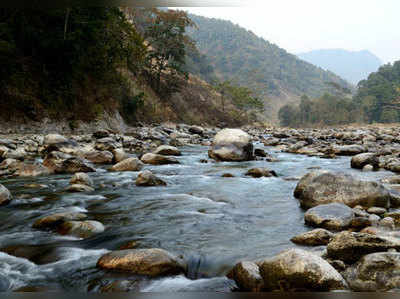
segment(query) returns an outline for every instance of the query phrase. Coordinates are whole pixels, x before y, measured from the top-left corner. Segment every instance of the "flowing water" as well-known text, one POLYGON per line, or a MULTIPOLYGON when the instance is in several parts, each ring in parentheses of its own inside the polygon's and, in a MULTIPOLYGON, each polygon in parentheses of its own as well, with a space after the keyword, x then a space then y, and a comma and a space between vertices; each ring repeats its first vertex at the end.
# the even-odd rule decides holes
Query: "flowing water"
POLYGON ((145 166, 168 183, 168 187, 135 187, 134 182, 137 172, 109 173, 103 167, 91 175, 97 190, 91 194, 67 193, 63 191, 69 184, 70 175, 58 175, 46 177, 9 179, 0 181, 13 193, 14 199, 10 205, 0 208, 0 249, 18 245, 19 258, 0 251, 0 290, 13 290, 26 286, 41 286, 65 290, 86 291, 91 283, 108 275, 95 267, 99 257, 110 250, 115 250, 128 242, 136 241, 139 248, 161 248, 185 257, 189 265, 187 277, 181 276, 156 279, 138 288, 142 291, 158 291, 229 290, 233 283, 223 276, 239 260, 253 260, 274 255, 287 248, 296 246, 289 241, 291 237, 311 229, 304 225, 304 214, 293 194, 298 178, 315 168, 319 168, 351 173, 362 179, 377 180, 390 174, 386 171, 366 173, 351 169, 349 158, 345 157, 330 160, 278 152, 261 144, 256 144, 278 158, 279 162, 254 161, 237 163, 200 163, 201 159, 207 159, 207 146, 187 146, 181 148, 180 165, 145 166), (64 211, 86 212, 90 219, 102 222, 106 228, 105 232, 85 240, 32 229, 32 223, 43 216, 64 211), (255 179, 243 175, 251 167, 267 167, 276 171, 279 177, 255 179), (41 189, 26 186, 31 183, 47 185, 41 189), (225 173, 234 174, 233 178, 220 177, 225 173))

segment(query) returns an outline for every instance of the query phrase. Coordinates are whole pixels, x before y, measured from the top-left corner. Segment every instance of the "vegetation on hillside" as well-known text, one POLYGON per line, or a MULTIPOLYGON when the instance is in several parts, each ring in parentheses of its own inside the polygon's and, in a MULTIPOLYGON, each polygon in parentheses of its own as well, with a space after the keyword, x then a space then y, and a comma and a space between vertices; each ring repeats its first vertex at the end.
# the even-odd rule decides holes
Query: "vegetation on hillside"
POLYGON ((295 127, 299 126, 318 125, 333 125, 355 123, 353 122, 363 123, 382 122, 380 123, 400 122, 400 60, 392 64, 388 64, 382 67, 376 72, 370 74, 367 80, 359 82, 357 94, 353 97, 348 95, 348 91, 338 88, 336 93, 332 95, 326 94, 320 98, 316 98, 311 100, 307 97, 303 96, 299 105, 286 105, 281 108, 279 112, 279 117, 281 125, 295 127))
POLYGON ((232 80, 244 86, 248 86, 262 98, 275 97, 286 97, 287 94, 300 96, 304 93, 314 98, 333 90, 326 82, 333 82, 347 88, 352 88, 349 84, 334 74, 303 61, 293 55, 261 38, 257 37, 255 34, 228 21, 207 18, 194 15, 189 15, 197 27, 188 29, 188 34, 197 42, 197 46, 202 53, 208 57, 207 63, 211 64, 221 81, 232 80))

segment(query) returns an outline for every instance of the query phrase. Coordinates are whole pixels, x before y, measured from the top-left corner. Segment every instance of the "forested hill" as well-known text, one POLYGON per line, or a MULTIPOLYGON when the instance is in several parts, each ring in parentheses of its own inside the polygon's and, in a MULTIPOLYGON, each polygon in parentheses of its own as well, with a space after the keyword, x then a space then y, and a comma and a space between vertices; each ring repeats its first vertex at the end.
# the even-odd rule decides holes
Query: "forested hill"
POLYGON ((372 53, 366 50, 360 51, 349 51, 342 49, 325 49, 321 50, 316 50, 305 53, 298 54, 298 57, 315 65, 331 71, 352 83, 356 85, 360 81, 366 79, 370 73, 377 71, 382 64, 382 61, 372 53))
POLYGON ((291 98, 305 94, 312 97, 320 96, 324 93, 332 90, 332 82, 346 88, 351 88, 350 84, 333 73, 322 69, 299 59, 295 56, 259 37, 243 28, 228 21, 194 15, 188 15, 197 24, 197 28, 191 28, 188 32, 189 36, 195 40, 200 51, 207 56, 209 61, 214 68, 216 75, 222 80, 233 80, 240 84, 250 87, 264 96, 285 99, 291 98))

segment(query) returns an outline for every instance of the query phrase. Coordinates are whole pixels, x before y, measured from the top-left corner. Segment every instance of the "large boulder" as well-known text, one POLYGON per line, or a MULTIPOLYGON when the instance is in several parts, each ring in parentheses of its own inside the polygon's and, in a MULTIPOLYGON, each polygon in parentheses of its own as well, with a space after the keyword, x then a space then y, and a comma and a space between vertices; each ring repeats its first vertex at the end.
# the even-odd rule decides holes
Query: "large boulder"
POLYGON ((173 164, 179 164, 179 161, 175 158, 152 153, 146 153, 148 154, 144 154, 141 158, 141 161, 146 164, 158 165, 173 164))
POLYGON ((253 262, 243 261, 236 264, 230 271, 227 276, 229 278, 234 280, 241 291, 258 292, 262 290, 263 284, 263 280, 260 274, 259 268, 257 264, 253 262))
POLYGON ((300 234, 295 236, 291 238, 291 241, 296 244, 302 245, 313 246, 327 245, 332 237, 335 235, 326 229, 319 228, 311 231, 300 234))
POLYGON ((162 180, 155 176, 151 171, 147 170, 144 171, 139 173, 135 183, 136 183, 137 186, 166 186, 167 184, 162 180))
POLYGON ((330 230, 334 230, 338 231, 348 228, 354 217, 354 213, 352 209, 345 205, 341 203, 331 203, 329 204, 319 205, 308 210, 304 215, 305 223, 312 226, 325 228, 330 230))
POLYGON ((75 173, 70 180, 70 184, 72 185, 77 184, 89 186, 93 186, 94 185, 92 179, 85 173, 75 173))
POLYGON ((11 202, 12 198, 10 191, 1 184, 0 185, 0 206, 5 205, 11 202))
POLYGON ((114 165, 110 168, 110 171, 120 171, 118 172, 127 171, 139 171, 142 169, 143 165, 143 163, 138 159, 134 157, 126 159, 125 159, 118 163, 114 165))
POLYGON ((246 161, 254 159, 253 150, 253 146, 250 135, 243 131, 239 129, 223 129, 217 133, 213 140, 212 145, 208 153, 209 157, 215 160, 224 161, 246 161))
POLYGON ((62 152, 53 151, 47 155, 44 161, 43 160, 43 165, 48 168, 51 172, 59 174, 73 174, 79 172, 95 172, 96 170, 90 165, 88 161, 77 157, 73 157, 67 154, 61 153, 62 152))
POLYGON ((276 177, 277 175, 275 171, 274 170, 270 170, 267 168, 252 168, 247 171, 245 175, 247 176, 251 176, 255 178, 266 177, 272 177, 272 176, 276 177))
POLYGON ((400 239, 378 236, 366 233, 358 233, 345 231, 335 235, 328 244, 327 249, 327 254, 329 258, 334 259, 341 260, 347 263, 353 263, 359 260, 364 255, 377 252, 386 251, 391 248, 400 249, 400 239))
POLYGON ((355 144, 351 145, 335 146, 332 147, 333 152, 337 155, 351 156, 356 155, 362 153, 364 153, 366 150, 363 146, 355 144))
POLYGON ((363 153, 352 157, 351 162, 351 167, 354 168, 358 169, 362 169, 367 165, 371 165, 375 171, 376 170, 379 168, 379 160, 376 154, 372 153, 363 153))
POLYGON ((83 220, 87 218, 87 215, 82 213, 76 213, 67 212, 63 213, 58 213, 46 216, 37 220, 33 225, 33 228, 40 229, 54 229, 58 227, 67 221, 74 221, 83 220))
POLYGON ((170 156, 180 156, 181 154, 181 153, 178 148, 177 148, 173 146, 167 145, 162 145, 158 147, 157 148, 153 153, 156 154, 170 156))
POLYGON ((43 142, 44 145, 51 145, 58 144, 69 143, 69 140, 65 137, 59 134, 49 134, 44 137, 43 142))
POLYGON ((108 151, 97 151, 93 150, 95 151, 90 151, 84 154, 84 158, 91 162, 95 164, 111 164, 113 160, 114 157, 112 153, 108 151))
POLYGON ((336 202, 345 204, 351 207, 359 205, 366 207, 370 207, 374 206, 381 207, 389 207, 392 196, 390 192, 381 184, 371 181, 361 181, 356 179, 350 175, 342 173, 334 173, 322 170, 307 173, 298 183, 294 192, 294 196, 299 199, 300 203, 303 208, 311 208, 321 204, 326 204, 336 202))
POLYGON ((182 260, 174 255, 162 249, 154 248, 150 249, 131 249, 115 251, 105 254, 98 260, 97 267, 107 270, 110 270, 120 272, 128 272, 132 274, 153 276, 152 277, 167 275, 172 275, 186 272, 186 267, 182 260))
POLYGON ((365 292, 370 291, 388 291, 392 289, 400 289, 400 253, 396 252, 381 252, 377 253, 374 253, 363 256, 357 263, 347 269, 343 274, 352 290, 365 292))
POLYGON ((66 221, 61 224, 57 229, 57 231, 61 234, 66 235, 70 235, 75 236, 81 238, 88 238, 96 234, 98 234, 104 232, 105 228, 104 228, 103 224, 97 221, 88 220, 86 221, 66 221))
POLYGON ((326 291, 346 289, 347 285, 343 278, 329 263, 313 253, 299 249, 291 249, 283 252, 272 258, 263 261, 260 265, 260 272, 264 282, 264 289, 267 291, 294 291, 298 290, 313 291, 326 291))

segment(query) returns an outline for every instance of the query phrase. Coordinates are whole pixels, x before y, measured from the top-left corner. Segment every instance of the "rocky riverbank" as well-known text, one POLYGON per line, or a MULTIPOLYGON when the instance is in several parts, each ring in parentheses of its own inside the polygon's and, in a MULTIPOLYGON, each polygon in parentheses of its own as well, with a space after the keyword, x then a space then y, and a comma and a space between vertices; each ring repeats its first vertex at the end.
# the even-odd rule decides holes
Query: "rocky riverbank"
MULTIPOLYGON (((304 222, 310 229, 292 238, 294 248, 264 258, 249 256, 223 272, 226 276, 213 281, 216 289, 249 291, 302 290, 322 291, 343 290, 365 291, 378 290, 388 291, 399 288, 400 248, 400 233, 397 228, 400 221, 400 177, 394 174, 400 170, 400 127, 339 128, 302 130, 253 128, 231 129, 210 128, 195 126, 168 124, 158 126, 127 128, 124 134, 102 129, 90 134, 69 135, 45 134, 3 135, 0 139, 0 184, 0 209, 7 209, 2 213, 11 213, 15 200, 20 201, 21 195, 16 196, 2 183, 20 179, 33 181, 24 188, 45 189, 47 185, 35 183, 34 178, 63 176, 69 178, 69 183, 61 191, 65 194, 95 194, 100 190, 110 190, 119 186, 118 179, 111 184, 94 180, 97 173, 109 173, 111 177, 126 173, 133 174, 132 183, 137 188, 150 188, 154 194, 162 194, 166 188, 174 188, 173 174, 158 173, 157 168, 179 166, 182 162, 182 148, 198 145, 208 148, 207 157, 196 162, 200 165, 217 165, 221 163, 232 163, 245 167, 239 177, 248 180, 277 180, 297 182, 291 192, 304 210, 304 222), (347 168, 370 174, 369 178, 384 171, 394 172, 379 179, 362 180, 346 172, 321 169, 309 169, 303 177, 282 176, 272 165, 279 162, 277 152, 302 155, 325 160, 334 160, 342 156, 351 156, 347 168), (249 160, 272 164, 248 167, 249 160)), ((97 258, 97 270, 105 277, 121 272, 124 279, 111 280, 106 283, 92 280, 87 285, 87 291, 113 291, 146 289, 147 284, 154 279, 179 275, 193 279, 192 266, 186 256, 177 251, 169 252, 169 248, 141 247, 135 242, 128 242, 105 252, 97 258)), ((96 214, 77 210, 42 214, 29 223, 33 230, 52 235, 66 236, 90 241, 103 236, 111 225, 107 217, 100 217, 96 214)), ((23 249, 9 246, 0 250, 12 256, 25 257, 34 262, 37 258, 30 258, 23 249)), ((239 174, 225 171, 220 176, 227 182, 239 174)), ((9 290, 14 288, 4 279, 4 284, 9 290)), ((97 204, 111 199, 97 199, 97 204)))

